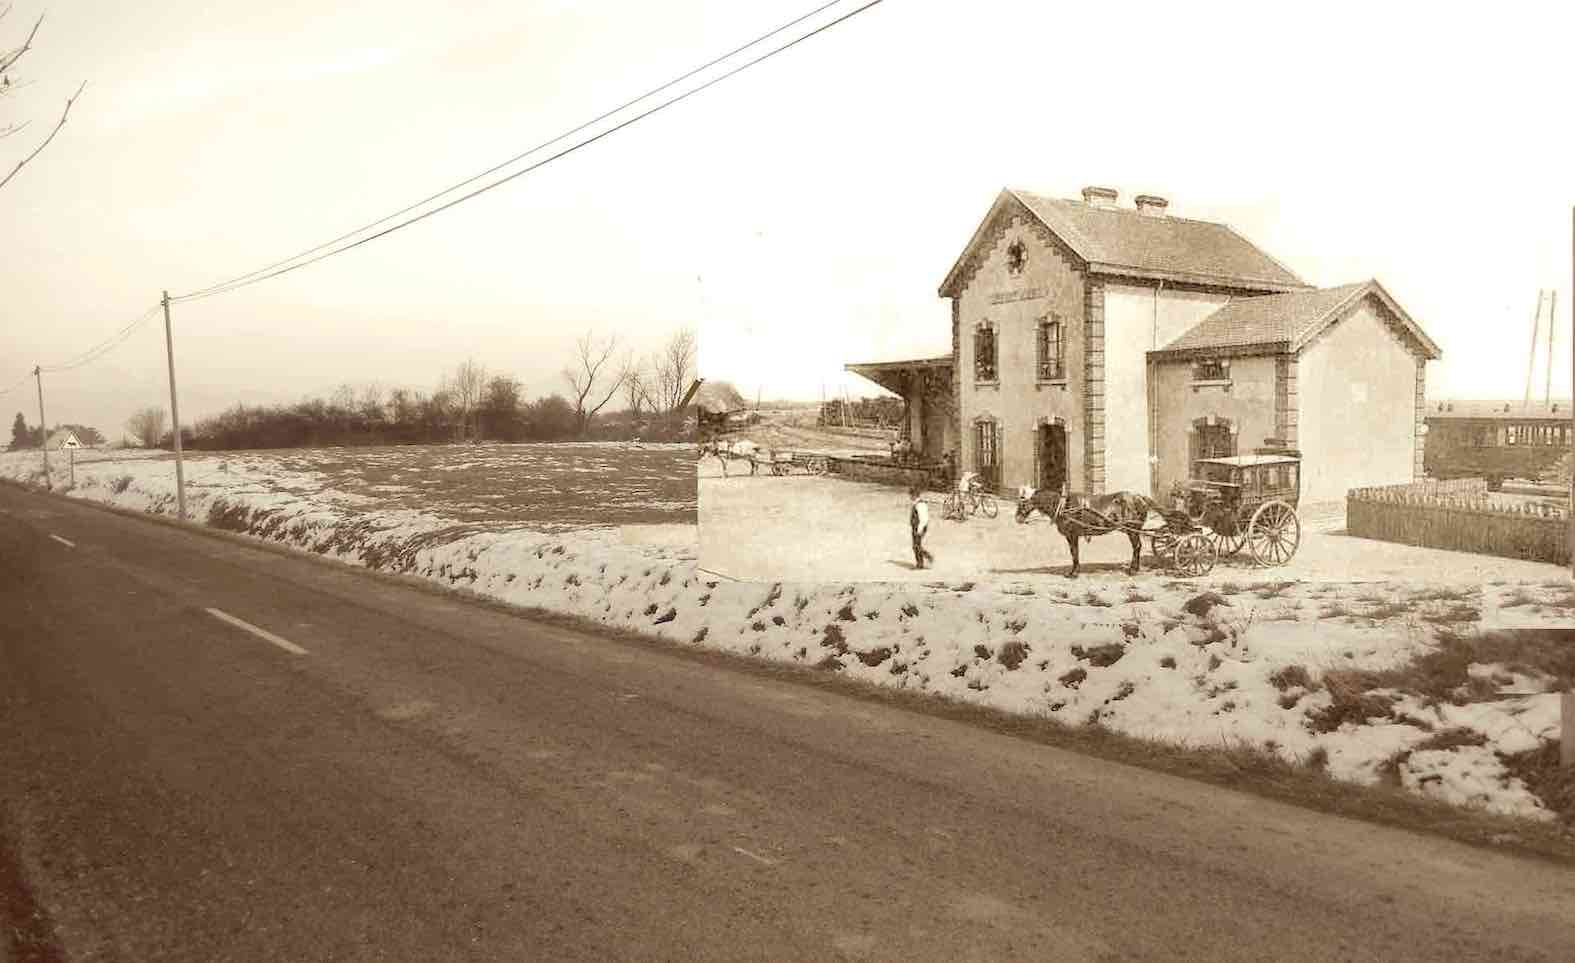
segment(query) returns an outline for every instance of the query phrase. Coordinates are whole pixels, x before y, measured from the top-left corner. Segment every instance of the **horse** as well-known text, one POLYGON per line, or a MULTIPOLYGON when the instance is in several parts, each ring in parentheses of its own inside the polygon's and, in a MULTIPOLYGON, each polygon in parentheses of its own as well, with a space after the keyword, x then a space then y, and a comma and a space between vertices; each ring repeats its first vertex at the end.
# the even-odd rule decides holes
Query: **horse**
POLYGON ((703 460, 708 456, 714 456, 720 461, 725 478, 728 476, 728 460, 732 458, 748 459, 751 467, 751 475, 757 474, 760 449, 755 443, 745 440, 722 442, 718 440, 711 440, 700 443, 697 460, 703 460))
POLYGON ((1051 519, 1067 541, 1072 559, 1072 567, 1065 577, 1076 578, 1080 565, 1078 539, 1118 531, 1126 533, 1132 548, 1132 560, 1126 571, 1130 575, 1138 574, 1140 568, 1141 538, 1139 533, 1152 513, 1163 515, 1161 507, 1149 497, 1131 491, 1122 491, 1086 498, 1076 493, 1066 495, 1059 489, 1037 490, 1024 485, 1020 490, 1016 521, 1024 524, 1036 510, 1051 519), (1097 513, 1106 523, 1090 518, 1088 513, 1097 513))

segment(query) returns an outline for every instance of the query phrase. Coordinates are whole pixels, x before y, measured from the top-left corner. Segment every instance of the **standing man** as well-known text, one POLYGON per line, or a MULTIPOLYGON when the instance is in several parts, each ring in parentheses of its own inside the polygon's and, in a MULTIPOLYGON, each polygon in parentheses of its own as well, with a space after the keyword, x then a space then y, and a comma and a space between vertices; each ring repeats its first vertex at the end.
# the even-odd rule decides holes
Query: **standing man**
POLYGON ((929 522, 929 512, 927 504, 923 499, 923 492, 921 486, 913 485, 910 489, 911 504, 910 511, 910 527, 913 550, 917 569, 923 569, 927 559, 933 566, 934 556, 924 548, 923 541, 929 522))

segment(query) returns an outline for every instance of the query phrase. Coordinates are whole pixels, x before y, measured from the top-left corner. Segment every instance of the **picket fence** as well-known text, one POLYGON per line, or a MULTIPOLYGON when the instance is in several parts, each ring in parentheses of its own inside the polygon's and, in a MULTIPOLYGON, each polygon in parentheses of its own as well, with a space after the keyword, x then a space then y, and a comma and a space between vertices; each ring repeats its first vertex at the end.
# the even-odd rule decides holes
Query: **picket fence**
POLYGON ((1426 480, 1408 484, 1352 489, 1347 496, 1347 530, 1350 535, 1413 545, 1567 565, 1571 559, 1569 507, 1543 502, 1514 504, 1488 492, 1485 480, 1472 478, 1446 481, 1426 480))

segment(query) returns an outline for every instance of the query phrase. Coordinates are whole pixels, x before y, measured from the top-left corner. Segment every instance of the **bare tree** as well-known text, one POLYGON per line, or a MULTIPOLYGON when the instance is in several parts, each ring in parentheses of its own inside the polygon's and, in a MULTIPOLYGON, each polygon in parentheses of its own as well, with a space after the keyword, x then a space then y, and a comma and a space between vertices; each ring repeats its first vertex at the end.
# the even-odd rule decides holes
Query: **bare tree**
POLYGON ((381 385, 374 382, 366 385, 362 390, 359 402, 358 413, 361 420, 368 429, 380 430, 388 421, 384 404, 384 391, 381 385))
POLYGON ((146 448, 156 447, 166 429, 166 413, 162 408, 148 407, 139 410, 131 416, 126 425, 133 438, 146 448))
POLYGON ((674 334, 652 362, 655 378, 654 392, 656 405, 664 412, 670 413, 680 404, 694 374, 696 357, 696 339, 693 329, 684 328, 674 334))
POLYGON ((620 366, 612 361, 617 348, 617 336, 610 336, 604 344, 598 346, 590 332, 578 341, 575 363, 564 369, 563 374, 572 391, 578 434, 585 435, 591 420, 619 390, 631 367, 627 360, 620 366), (600 394, 600 400, 588 408, 588 401, 600 394))
POLYGON ((474 421, 487 379, 487 370, 472 359, 468 359, 459 365, 445 383, 457 421, 457 432, 461 441, 469 433, 474 435, 474 421))
POLYGON ((634 421, 638 422, 643 411, 652 406, 652 379, 643 366, 636 365, 629 368, 624 374, 623 388, 628 410, 634 421))
MULTIPOLYGON (((0 49, 0 98, 9 96, 19 89, 26 87, 27 83, 13 83, 11 77, 12 69, 22 57, 33 49, 33 44, 44 19, 41 14, 20 46, 8 49, 0 49)), ((85 80, 67 101, 58 121, 45 138, 0 179, 0 188, 5 187, 23 168, 46 148, 65 124, 73 105, 85 88, 85 80)), ((16 134, 28 127, 28 122, 0 124, 0 140, 16 134)), ((11 4, 0 7, 0 21, 11 12, 11 4)))

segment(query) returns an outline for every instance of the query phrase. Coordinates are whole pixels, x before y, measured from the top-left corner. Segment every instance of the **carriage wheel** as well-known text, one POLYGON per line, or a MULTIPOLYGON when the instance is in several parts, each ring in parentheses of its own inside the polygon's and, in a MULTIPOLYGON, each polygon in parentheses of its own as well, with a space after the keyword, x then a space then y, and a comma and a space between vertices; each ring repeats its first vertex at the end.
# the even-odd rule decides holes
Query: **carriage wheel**
POLYGON ((1229 535, 1217 532, 1215 534, 1215 543, 1218 557, 1230 557, 1238 554, 1246 543, 1246 533, 1239 525, 1237 531, 1233 534, 1229 535))
POLYGON ((1247 530, 1247 542, 1255 560, 1262 566, 1277 566, 1288 562, 1294 555, 1299 544, 1300 530, 1299 520, 1294 509, 1284 501, 1274 500, 1263 504, 1253 514, 1247 530))
POLYGON ((1182 577, 1194 577, 1206 575, 1211 571, 1217 560, 1217 552, 1214 540, 1200 533, 1195 532, 1184 536, 1176 543, 1174 550, 1174 568, 1182 577))
POLYGON ((998 507, 993 497, 986 493, 979 493, 977 500, 977 504, 984 515, 990 518, 997 518, 998 511, 998 507))
POLYGON ((1173 559, 1178 540, 1176 536, 1168 530, 1158 530, 1151 536, 1151 543, 1153 555, 1168 564, 1174 564, 1173 559))

